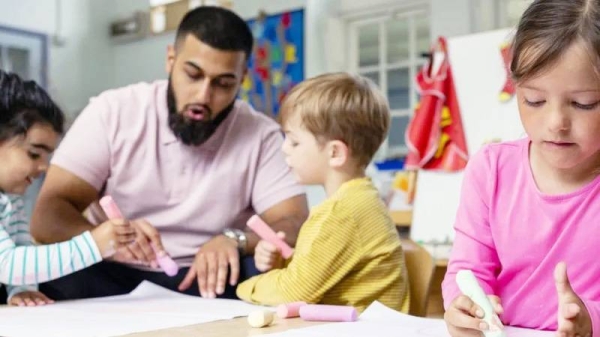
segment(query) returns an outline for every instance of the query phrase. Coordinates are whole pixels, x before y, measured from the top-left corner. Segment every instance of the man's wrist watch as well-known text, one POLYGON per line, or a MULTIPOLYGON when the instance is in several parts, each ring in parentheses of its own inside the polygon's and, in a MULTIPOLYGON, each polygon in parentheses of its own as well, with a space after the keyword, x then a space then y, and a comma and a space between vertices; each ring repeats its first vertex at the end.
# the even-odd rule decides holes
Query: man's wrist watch
POLYGON ((224 235, 229 238, 236 240, 236 241, 238 245, 238 251, 239 249, 241 255, 245 254, 247 250, 247 238, 245 232, 241 230, 237 229, 228 228, 223 231, 223 235, 224 235))

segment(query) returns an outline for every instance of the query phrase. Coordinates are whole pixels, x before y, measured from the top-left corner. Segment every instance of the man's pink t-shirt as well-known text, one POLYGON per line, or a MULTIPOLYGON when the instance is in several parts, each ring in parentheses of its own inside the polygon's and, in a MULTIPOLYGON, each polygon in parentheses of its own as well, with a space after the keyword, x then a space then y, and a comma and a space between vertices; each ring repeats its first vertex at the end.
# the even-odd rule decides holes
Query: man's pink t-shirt
MULTIPOLYGON (((182 145, 168 126, 168 112, 166 99, 167 81, 158 81, 151 83, 141 83, 105 92, 94 98, 73 124, 54 155, 52 163, 73 173, 101 192, 112 196, 128 219, 146 219, 159 230, 166 250, 182 265, 189 265, 202 244, 228 227, 243 228, 245 220, 254 212, 259 214, 289 198, 304 193, 304 188, 297 183, 286 163, 280 149, 283 139, 279 125, 267 116, 254 110, 243 101, 236 101, 233 109, 214 134, 200 147, 182 145)), ((92 208, 93 223, 101 220, 92 208)))

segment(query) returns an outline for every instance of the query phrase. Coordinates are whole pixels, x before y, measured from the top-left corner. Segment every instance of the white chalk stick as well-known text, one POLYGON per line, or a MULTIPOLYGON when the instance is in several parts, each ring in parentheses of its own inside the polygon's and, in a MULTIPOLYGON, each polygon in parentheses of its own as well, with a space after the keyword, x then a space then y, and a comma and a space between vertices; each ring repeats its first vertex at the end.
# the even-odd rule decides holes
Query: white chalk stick
POLYGON ((275 313, 273 311, 265 310, 261 310, 259 311, 255 311, 249 314, 248 317, 248 322, 251 327, 256 328, 260 328, 265 327, 269 325, 273 322, 275 313))
POLYGON ((484 315, 483 320, 488 324, 489 328, 488 330, 484 332, 485 337, 506 337, 503 325, 495 312, 491 302, 481 287, 471 270, 460 270, 456 276, 456 281, 458 286, 462 293, 468 297, 483 309, 484 315))

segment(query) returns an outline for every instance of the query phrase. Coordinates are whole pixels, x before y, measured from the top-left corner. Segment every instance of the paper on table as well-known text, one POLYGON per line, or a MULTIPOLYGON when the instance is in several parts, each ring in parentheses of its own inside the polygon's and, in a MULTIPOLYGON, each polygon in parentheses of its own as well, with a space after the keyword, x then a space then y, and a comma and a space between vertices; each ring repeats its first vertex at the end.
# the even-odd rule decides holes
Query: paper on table
MULTIPOLYGON (((337 323, 318 325, 306 328, 290 330, 280 333, 270 334, 269 337, 304 337, 308 336, 315 337, 333 337, 337 336, 352 337, 368 337, 372 336, 385 337, 389 336, 416 337, 450 337, 447 331, 444 321, 440 319, 422 318, 403 314, 387 307, 379 302, 374 302, 360 316, 358 322, 344 323, 337 323)), ((507 337, 549 337, 554 336, 554 332, 508 327, 506 329, 507 337)))
POLYGON ((90 336, 105 337, 196 324, 248 315, 252 311, 263 308, 235 300, 215 299, 206 299, 177 293, 148 282, 143 282, 134 291, 126 295, 63 302, 41 307, 8 307, 0 308, 0 336, 20 336, 71 337, 90 336))

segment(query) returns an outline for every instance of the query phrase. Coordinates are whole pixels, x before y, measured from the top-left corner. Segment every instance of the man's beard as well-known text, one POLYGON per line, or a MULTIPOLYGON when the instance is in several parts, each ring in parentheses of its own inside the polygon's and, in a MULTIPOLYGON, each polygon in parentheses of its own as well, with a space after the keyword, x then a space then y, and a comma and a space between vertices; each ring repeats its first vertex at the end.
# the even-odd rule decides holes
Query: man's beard
POLYGON ((184 116, 184 112, 188 109, 186 105, 181 112, 177 112, 177 105, 172 86, 171 80, 169 78, 167 94, 167 103, 169 114, 168 119, 169 127, 177 138, 184 144, 190 146, 199 146, 209 139, 214 133, 222 122, 229 114, 234 107, 235 99, 221 112, 217 114, 217 118, 211 119, 213 114, 208 106, 204 106, 205 110, 205 120, 192 120, 184 116))

